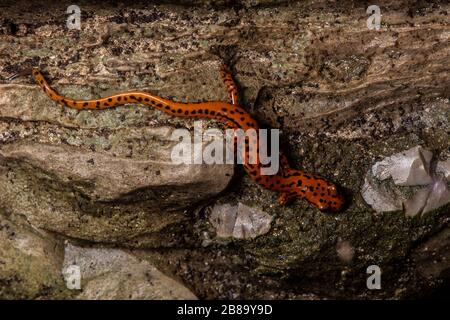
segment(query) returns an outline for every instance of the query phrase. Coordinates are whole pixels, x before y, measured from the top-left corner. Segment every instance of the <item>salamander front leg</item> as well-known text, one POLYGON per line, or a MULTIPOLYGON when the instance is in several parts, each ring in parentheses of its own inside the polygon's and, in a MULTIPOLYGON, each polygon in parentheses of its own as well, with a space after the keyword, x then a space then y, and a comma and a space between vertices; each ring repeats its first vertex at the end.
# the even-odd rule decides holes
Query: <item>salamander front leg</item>
POLYGON ((222 64, 220 71, 220 75, 227 88, 228 93, 229 92, 231 103, 235 105, 236 104, 238 103, 238 88, 232 77, 230 72, 226 66, 222 64))
POLYGON ((279 155, 280 159, 280 165, 281 173, 284 177, 285 176, 289 175, 292 171, 287 158, 283 152, 284 151, 280 151, 279 155))
POLYGON ((296 198, 296 194, 293 193, 283 192, 279 194, 278 200, 279 204, 285 206, 283 205, 287 205, 293 202, 296 198))

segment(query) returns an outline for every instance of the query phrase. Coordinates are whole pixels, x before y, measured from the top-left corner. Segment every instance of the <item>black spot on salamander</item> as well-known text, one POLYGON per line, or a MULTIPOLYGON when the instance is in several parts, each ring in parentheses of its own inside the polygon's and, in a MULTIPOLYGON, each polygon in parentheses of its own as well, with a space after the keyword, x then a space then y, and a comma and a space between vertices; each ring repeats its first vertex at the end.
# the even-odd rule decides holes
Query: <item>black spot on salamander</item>
POLYGON ((177 113, 182 113, 182 109, 181 108, 177 110, 177 113))
POLYGON ((210 115, 215 115, 215 111, 210 111, 210 115))
POLYGON ((116 100, 121 101, 121 97, 120 96, 116 98, 118 99, 116 100))
POLYGON ((201 109, 199 110, 198 111, 199 114, 203 114, 203 110, 201 109))
POLYGON ((88 106, 89 103, 88 102, 84 102, 83 105, 84 107, 88 106))
POLYGON ((196 110, 192 110, 191 113, 193 115, 197 114, 196 113, 196 110))
POLYGON ((112 102, 112 98, 108 98, 108 102, 112 102))
POLYGON ((166 110, 170 110, 170 106, 165 106, 165 108, 166 110))
POLYGON ((133 94, 132 96, 131 94, 130 99, 132 99, 136 100, 136 98, 133 94))
POLYGON ((140 102, 142 102, 142 97, 138 97, 137 100, 140 102))
POLYGON ((148 102, 149 100, 149 98, 144 98, 144 101, 148 102))
POLYGON ((186 110, 184 113, 185 115, 189 115, 189 111, 186 110))

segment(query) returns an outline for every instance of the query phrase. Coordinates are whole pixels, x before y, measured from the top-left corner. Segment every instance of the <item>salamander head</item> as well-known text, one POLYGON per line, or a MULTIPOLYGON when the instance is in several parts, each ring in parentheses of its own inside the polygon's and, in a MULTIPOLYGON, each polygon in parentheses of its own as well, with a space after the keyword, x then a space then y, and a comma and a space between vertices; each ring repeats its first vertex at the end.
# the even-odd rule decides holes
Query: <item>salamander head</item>
POLYGON ((320 210, 323 211, 329 211, 336 212, 341 210, 344 204, 344 198, 340 192, 339 194, 338 188, 332 183, 320 177, 306 174, 300 173, 296 178, 295 190, 298 196, 305 199, 320 210))

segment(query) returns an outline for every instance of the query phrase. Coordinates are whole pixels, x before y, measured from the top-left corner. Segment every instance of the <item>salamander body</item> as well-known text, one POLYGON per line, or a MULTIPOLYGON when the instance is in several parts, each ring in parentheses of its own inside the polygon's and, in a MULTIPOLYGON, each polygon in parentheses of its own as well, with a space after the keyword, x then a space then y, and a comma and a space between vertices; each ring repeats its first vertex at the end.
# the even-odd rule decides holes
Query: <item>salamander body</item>
POLYGON ((246 171, 253 180, 265 188, 280 192, 279 202, 284 205, 298 198, 304 199, 321 210, 339 211, 344 203, 344 198, 338 191, 335 185, 321 177, 291 168, 284 154, 280 153, 280 170, 275 175, 261 175, 262 166, 259 157, 259 125, 246 110, 237 104, 238 97, 237 88, 230 74, 225 67, 221 69, 220 73, 229 93, 231 103, 218 101, 195 103, 182 103, 169 100, 143 91, 133 91, 121 93, 99 99, 85 100, 74 100, 60 95, 51 87, 37 68, 33 68, 31 72, 37 82, 50 99, 64 106, 80 110, 85 109, 101 110, 125 104, 143 104, 174 116, 181 117, 207 118, 220 121, 230 128, 246 130, 255 129, 256 133, 256 139, 245 139, 244 167, 246 171), (249 162, 249 153, 256 149, 257 160, 249 162))

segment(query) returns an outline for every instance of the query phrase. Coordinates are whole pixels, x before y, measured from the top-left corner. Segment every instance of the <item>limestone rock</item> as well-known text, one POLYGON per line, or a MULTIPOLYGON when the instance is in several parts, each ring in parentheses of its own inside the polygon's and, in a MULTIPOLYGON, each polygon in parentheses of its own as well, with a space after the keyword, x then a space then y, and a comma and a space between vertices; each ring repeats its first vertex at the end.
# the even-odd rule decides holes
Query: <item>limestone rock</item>
POLYGON ((65 285, 60 273, 63 260, 63 247, 58 239, 42 231, 34 230, 28 226, 26 222, 16 217, 11 220, 6 218, 0 213, 0 299, 29 299, 68 298, 72 295, 65 289, 65 285))
POLYGON ((74 266, 78 267, 81 278, 81 289, 76 297, 80 299, 149 299, 153 300, 168 299, 196 299, 195 295, 188 289, 181 284, 165 275, 148 262, 137 258, 133 255, 125 251, 117 249, 80 247, 69 243, 65 246, 64 266, 62 271, 74 266))

